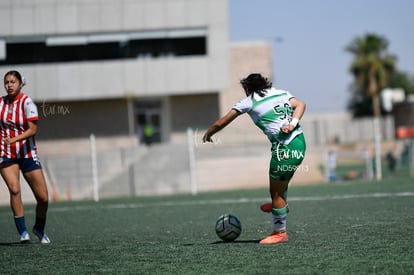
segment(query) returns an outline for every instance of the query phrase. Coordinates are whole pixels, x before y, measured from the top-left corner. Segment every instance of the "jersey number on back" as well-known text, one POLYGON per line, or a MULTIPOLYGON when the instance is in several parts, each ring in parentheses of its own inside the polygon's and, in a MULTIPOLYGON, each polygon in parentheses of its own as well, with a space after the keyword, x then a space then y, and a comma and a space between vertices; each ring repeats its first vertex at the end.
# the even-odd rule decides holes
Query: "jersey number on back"
POLYGON ((292 112, 292 108, 288 103, 284 103, 284 105, 283 106, 279 104, 273 107, 275 113, 279 115, 279 119, 281 120, 285 120, 289 114, 289 116, 290 116, 292 112))

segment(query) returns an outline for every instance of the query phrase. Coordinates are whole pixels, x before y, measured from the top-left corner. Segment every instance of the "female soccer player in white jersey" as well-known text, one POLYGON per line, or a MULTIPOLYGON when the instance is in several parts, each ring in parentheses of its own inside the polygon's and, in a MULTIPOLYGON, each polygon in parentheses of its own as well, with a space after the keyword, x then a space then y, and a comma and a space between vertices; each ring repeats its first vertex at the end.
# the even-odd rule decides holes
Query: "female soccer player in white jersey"
POLYGON ((36 220, 32 231, 40 240, 41 244, 47 244, 51 242, 44 231, 48 206, 48 192, 41 165, 37 156, 35 141, 35 136, 37 132, 38 111, 36 106, 32 100, 28 96, 21 92, 21 90, 25 83, 22 78, 21 74, 17 71, 8 71, 4 77, 4 85, 7 95, 0 98, 0 173, 8 188, 10 195, 10 202, 17 230, 20 236, 20 241, 23 243, 30 241, 30 237, 26 228, 24 216, 24 209, 21 196, 20 177, 20 170, 28 183, 37 201, 36 210, 36 220))
POLYGON ((253 121, 263 132, 268 138, 272 145, 271 150, 272 154, 270 162, 269 174, 270 182, 270 195, 273 203, 266 203, 261 206, 262 211, 272 213, 274 227, 274 231, 267 237, 260 241, 260 244, 270 244, 288 242, 288 236, 286 232, 286 220, 288 212, 287 199, 287 191, 289 182, 296 170, 303 160, 305 154, 306 146, 304 136, 298 122, 302 117, 306 107, 305 103, 292 96, 289 92, 273 88, 271 82, 260 74, 254 73, 243 79, 240 82, 245 92, 247 97, 235 104, 229 112, 210 126, 203 137, 203 142, 212 142, 211 137, 216 133, 225 127, 237 117, 244 113, 248 113, 253 121))

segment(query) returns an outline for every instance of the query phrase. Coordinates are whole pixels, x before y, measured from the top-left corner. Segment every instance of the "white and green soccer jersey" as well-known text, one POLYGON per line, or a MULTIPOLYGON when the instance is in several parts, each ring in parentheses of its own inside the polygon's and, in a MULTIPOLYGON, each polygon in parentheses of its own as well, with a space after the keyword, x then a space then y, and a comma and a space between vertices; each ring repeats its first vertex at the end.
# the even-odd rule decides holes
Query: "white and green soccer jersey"
POLYGON ((235 104, 232 108, 242 113, 248 113, 254 122, 264 133, 272 143, 276 141, 282 144, 289 144, 291 140, 299 134, 303 132, 302 131, 299 125, 289 134, 285 134, 281 132, 281 128, 292 120, 293 109, 290 100, 293 96, 287 91, 270 88, 263 97, 255 93, 251 96, 249 96, 235 104))

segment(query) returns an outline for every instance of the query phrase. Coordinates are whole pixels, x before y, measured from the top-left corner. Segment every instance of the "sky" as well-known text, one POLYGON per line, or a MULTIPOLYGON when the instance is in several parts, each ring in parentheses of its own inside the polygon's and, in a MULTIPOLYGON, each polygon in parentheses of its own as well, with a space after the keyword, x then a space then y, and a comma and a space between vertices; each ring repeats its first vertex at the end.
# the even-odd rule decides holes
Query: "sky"
POLYGON ((397 69, 407 73, 414 78, 414 0, 408 0, 233 0, 229 0, 229 34, 231 42, 245 41, 266 40, 271 42, 273 47, 273 67, 274 71, 273 80, 274 86, 291 92, 295 97, 306 102, 308 113, 328 113, 347 112, 346 107, 350 97, 350 91, 349 86, 353 83, 353 78, 348 69, 354 57, 344 49, 357 37, 362 37, 369 32, 385 37, 389 42, 388 53, 395 55, 397 59, 397 69))

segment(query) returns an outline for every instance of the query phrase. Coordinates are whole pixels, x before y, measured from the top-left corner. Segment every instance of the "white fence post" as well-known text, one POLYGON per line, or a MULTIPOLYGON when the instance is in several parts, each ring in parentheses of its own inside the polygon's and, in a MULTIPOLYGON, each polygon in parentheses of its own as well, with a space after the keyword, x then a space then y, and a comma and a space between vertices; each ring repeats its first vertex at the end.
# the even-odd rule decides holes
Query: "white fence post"
POLYGON ((414 137, 411 137, 410 140, 410 144, 409 149, 410 147, 409 156, 408 164, 409 166, 409 173, 410 177, 414 177, 414 137))
POLYGON ((194 146, 194 134, 192 129, 188 127, 187 132, 188 147, 189 157, 190 179, 191 191, 192 194, 195 195, 198 193, 197 187, 196 164, 194 146))
POLYGON ((374 137, 375 157, 375 176, 376 180, 381 180, 382 178, 381 156, 381 144, 382 140, 381 139, 381 135, 380 120, 378 117, 374 117, 374 122, 373 120, 374 126, 373 125, 374 131, 374 137))
POLYGON ((92 173, 93 191, 93 195, 94 201, 98 202, 99 200, 99 186, 97 168, 96 148, 96 143, 94 134, 91 134, 90 137, 91 158, 92 173))

